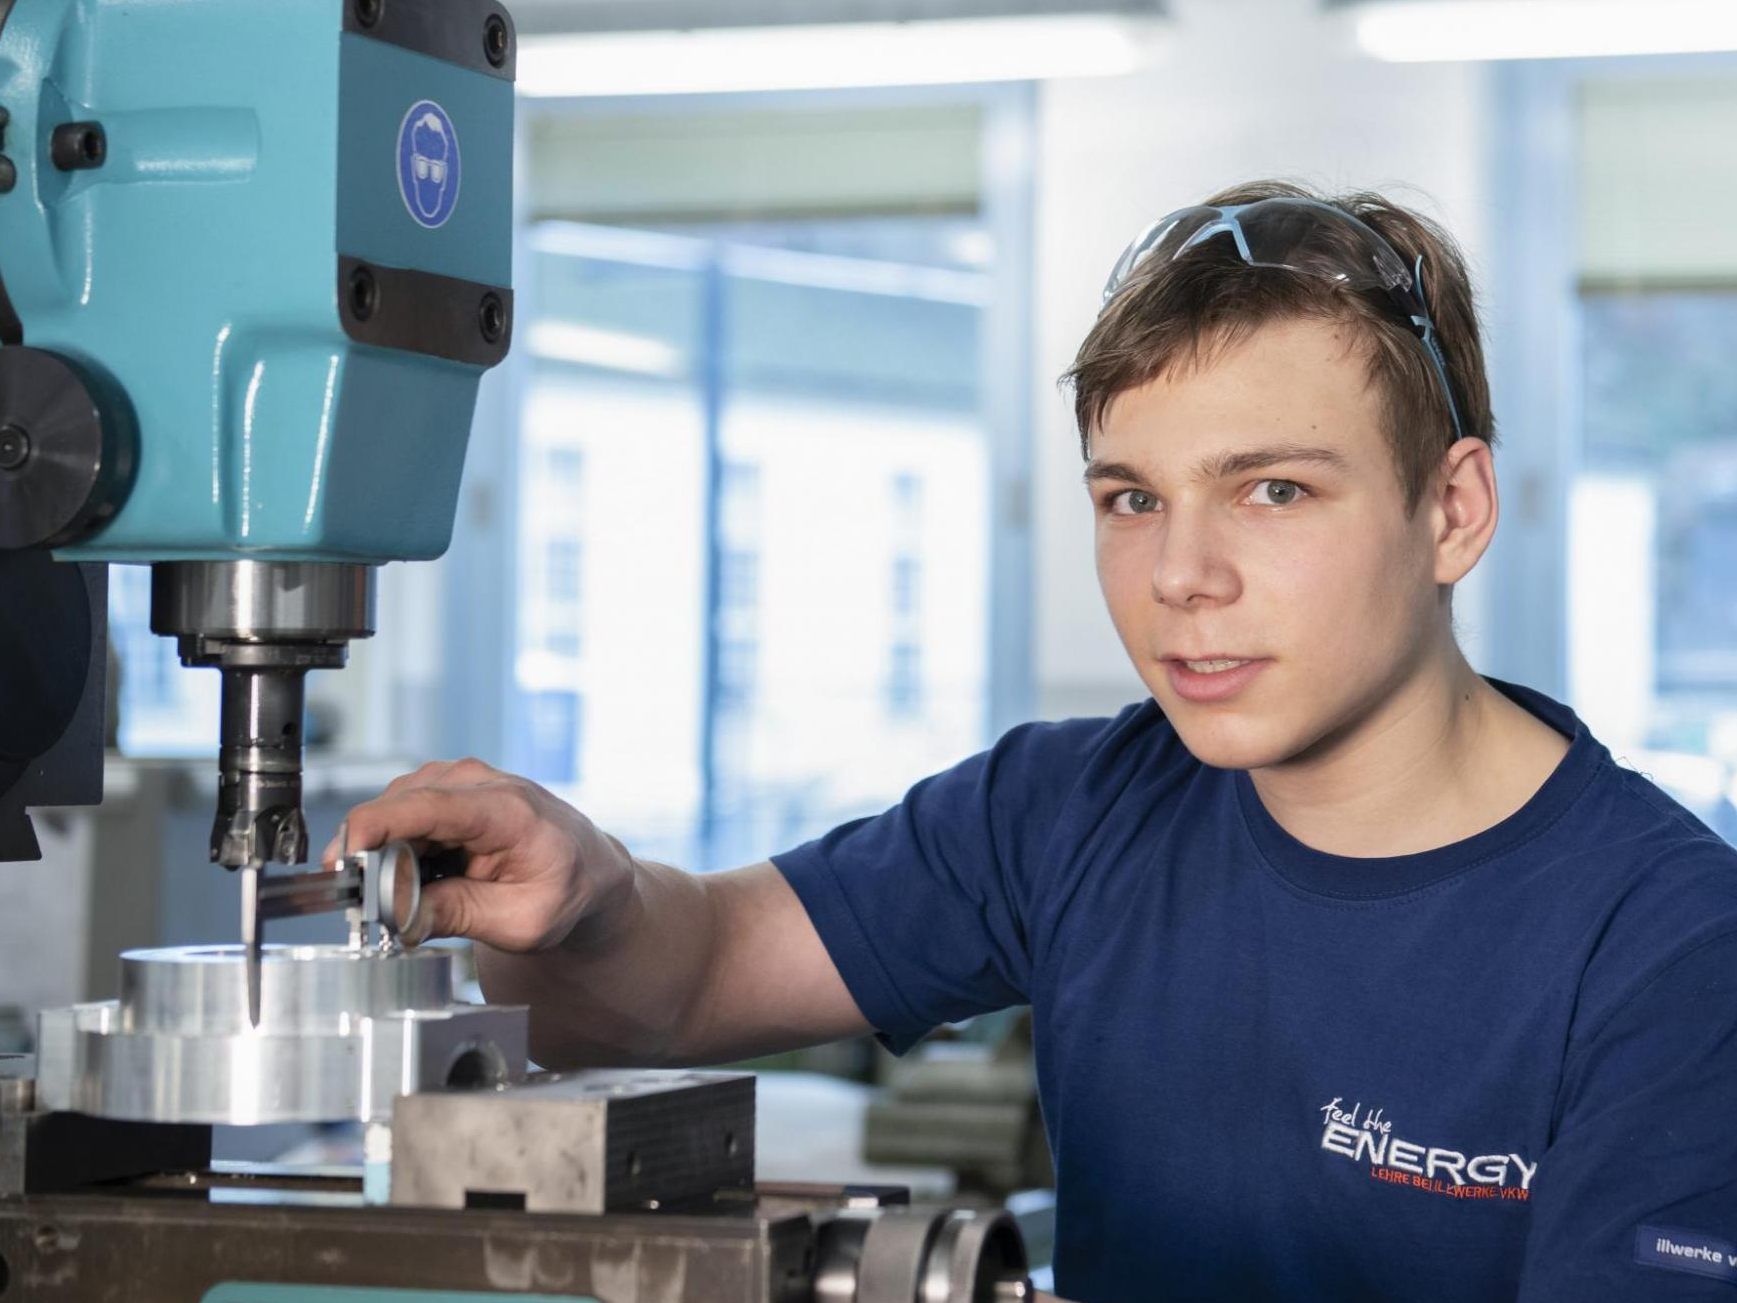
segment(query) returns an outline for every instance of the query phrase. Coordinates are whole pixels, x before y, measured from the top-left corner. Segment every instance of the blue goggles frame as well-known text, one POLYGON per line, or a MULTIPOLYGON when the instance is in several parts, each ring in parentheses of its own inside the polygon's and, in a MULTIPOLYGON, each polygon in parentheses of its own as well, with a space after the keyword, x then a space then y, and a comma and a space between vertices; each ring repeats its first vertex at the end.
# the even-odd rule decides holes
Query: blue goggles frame
POLYGON ((1104 287, 1100 314, 1126 285, 1136 270, 1154 261, 1171 262, 1222 236, 1229 236, 1241 261, 1252 267, 1281 269, 1324 278, 1350 291, 1364 293, 1397 316, 1418 339, 1438 379, 1457 440, 1466 437, 1438 333, 1423 294, 1423 262, 1421 254, 1410 267, 1378 232, 1360 219, 1332 205, 1301 197, 1277 197, 1236 205, 1197 205, 1173 211, 1144 229, 1121 253, 1104 287))

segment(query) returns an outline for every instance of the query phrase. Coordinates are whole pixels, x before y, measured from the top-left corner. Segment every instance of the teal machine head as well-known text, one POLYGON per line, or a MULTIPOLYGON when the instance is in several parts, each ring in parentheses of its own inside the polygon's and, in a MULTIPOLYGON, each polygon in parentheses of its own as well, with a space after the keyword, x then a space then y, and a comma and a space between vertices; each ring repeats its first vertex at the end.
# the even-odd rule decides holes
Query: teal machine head
POLYGON ((0 0, 0 558, 50 550, 59 561, 151 564, 154 630, 177 639, 183 663, 221 671, 220 790, 211 841, 212 860, 248 869, 307 858, 300 789, 303 682, 307 670, 342 666, 349 640, 373 633, 373 573, 385 561, 436 558, 448 545, 480 375, 506 355, 512 332, 511 252, 514 26, 494 0, 0 0))

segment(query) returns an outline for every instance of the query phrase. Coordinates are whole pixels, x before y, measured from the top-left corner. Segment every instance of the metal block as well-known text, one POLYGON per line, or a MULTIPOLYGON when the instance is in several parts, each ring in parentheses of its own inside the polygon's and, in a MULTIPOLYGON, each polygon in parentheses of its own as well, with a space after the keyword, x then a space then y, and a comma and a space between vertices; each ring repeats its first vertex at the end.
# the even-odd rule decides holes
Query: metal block
POLYGON ((586 1303, 810 1303, 814 1231, 808 1216, 759 1217, 751 1205, 724 1215, 634 1214, 535 1217, 509 1211, 335 1207, 211 1202, 154 1191, 140 1195, 121 1193, 58 1195, 0 1203, 0 1260, 9 1266, 11 1288, 0 1297, 35 1303, 189 1303, 209 1299, 339 1300, 554 1299, 586 1303))
POLYGON ((437 1208, 512 1206, 535 1212, 599 1213, 639 1207, 662 1207, 752 1185, 754 1166, 754 1076, 678 1071, 595 1071, 533 1078, 522 1086, 480 1091, 427 1093, 399 1098, 392 1113, 391 1204, 437 1208))
POLYGON ((35 1058, 33 1054, 0 1054, 0 1114, 31 1112, 35 1107, 35 1058))
POLYGON ((211 1158, 211 1127, 187 1125, 161 1125, 116 1121, 68 1113, 0 1111, 0 1200, 27 1195, 69 1191, 94 1184, 164 1172, 194 1170, 207 1166, 211 1158))
POLYGON ((257 1029, 249 1020, 238 946, 131 952, 124 956, 121 999, 44 1011, 40 1017, 36 1094, 40 1107, 136 1121, 253 1124, 300 1121, 383 1120, 397 1095, 454 1084, 487 1084, 516 1080, 524 1073, 525 1011, 518 1007, 465 1005, 450 1001, 450 954, 437 950, 385 955, 333 947, 269 947, 265 953, 262 1018, 257 1029))

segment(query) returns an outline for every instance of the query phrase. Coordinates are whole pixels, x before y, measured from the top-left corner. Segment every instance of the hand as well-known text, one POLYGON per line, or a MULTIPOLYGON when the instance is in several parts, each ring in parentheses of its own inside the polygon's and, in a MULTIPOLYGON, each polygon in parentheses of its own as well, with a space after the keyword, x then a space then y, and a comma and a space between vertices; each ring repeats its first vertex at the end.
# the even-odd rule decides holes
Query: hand
MULTIPOLYGON (((633 896, 634 862, 624 847, 576 810, 533 782, 501 772, 475 759, 431 763, 392 781, 380 796, 353 809, 347 819, 349 849, 377 848, 393 840, 460 847, 469 854, 465 875, 429 883, 422 898, 432 920, 432 936, 464 936, 505 951, 528 952, 559 945, 583 921, 598 921, 633 896)), ((322 854, 326 867, 334 868, 339 850, 336 840, 322 854)))

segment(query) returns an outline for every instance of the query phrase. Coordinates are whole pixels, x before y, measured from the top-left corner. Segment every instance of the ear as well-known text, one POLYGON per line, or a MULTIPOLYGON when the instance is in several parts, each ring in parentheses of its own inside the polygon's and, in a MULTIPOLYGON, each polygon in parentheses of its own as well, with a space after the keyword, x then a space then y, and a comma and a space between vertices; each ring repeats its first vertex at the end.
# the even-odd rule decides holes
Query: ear
POLYGON ((1452 585, 1468 574, 1485 552, 1497 526, 1499 514, 1498 493, 1491 449, 1484 440, 1468 437, 1456 441, 1447 452, 1425 505, 1430 514, 1435 554, 1435 583, 1452 585))

